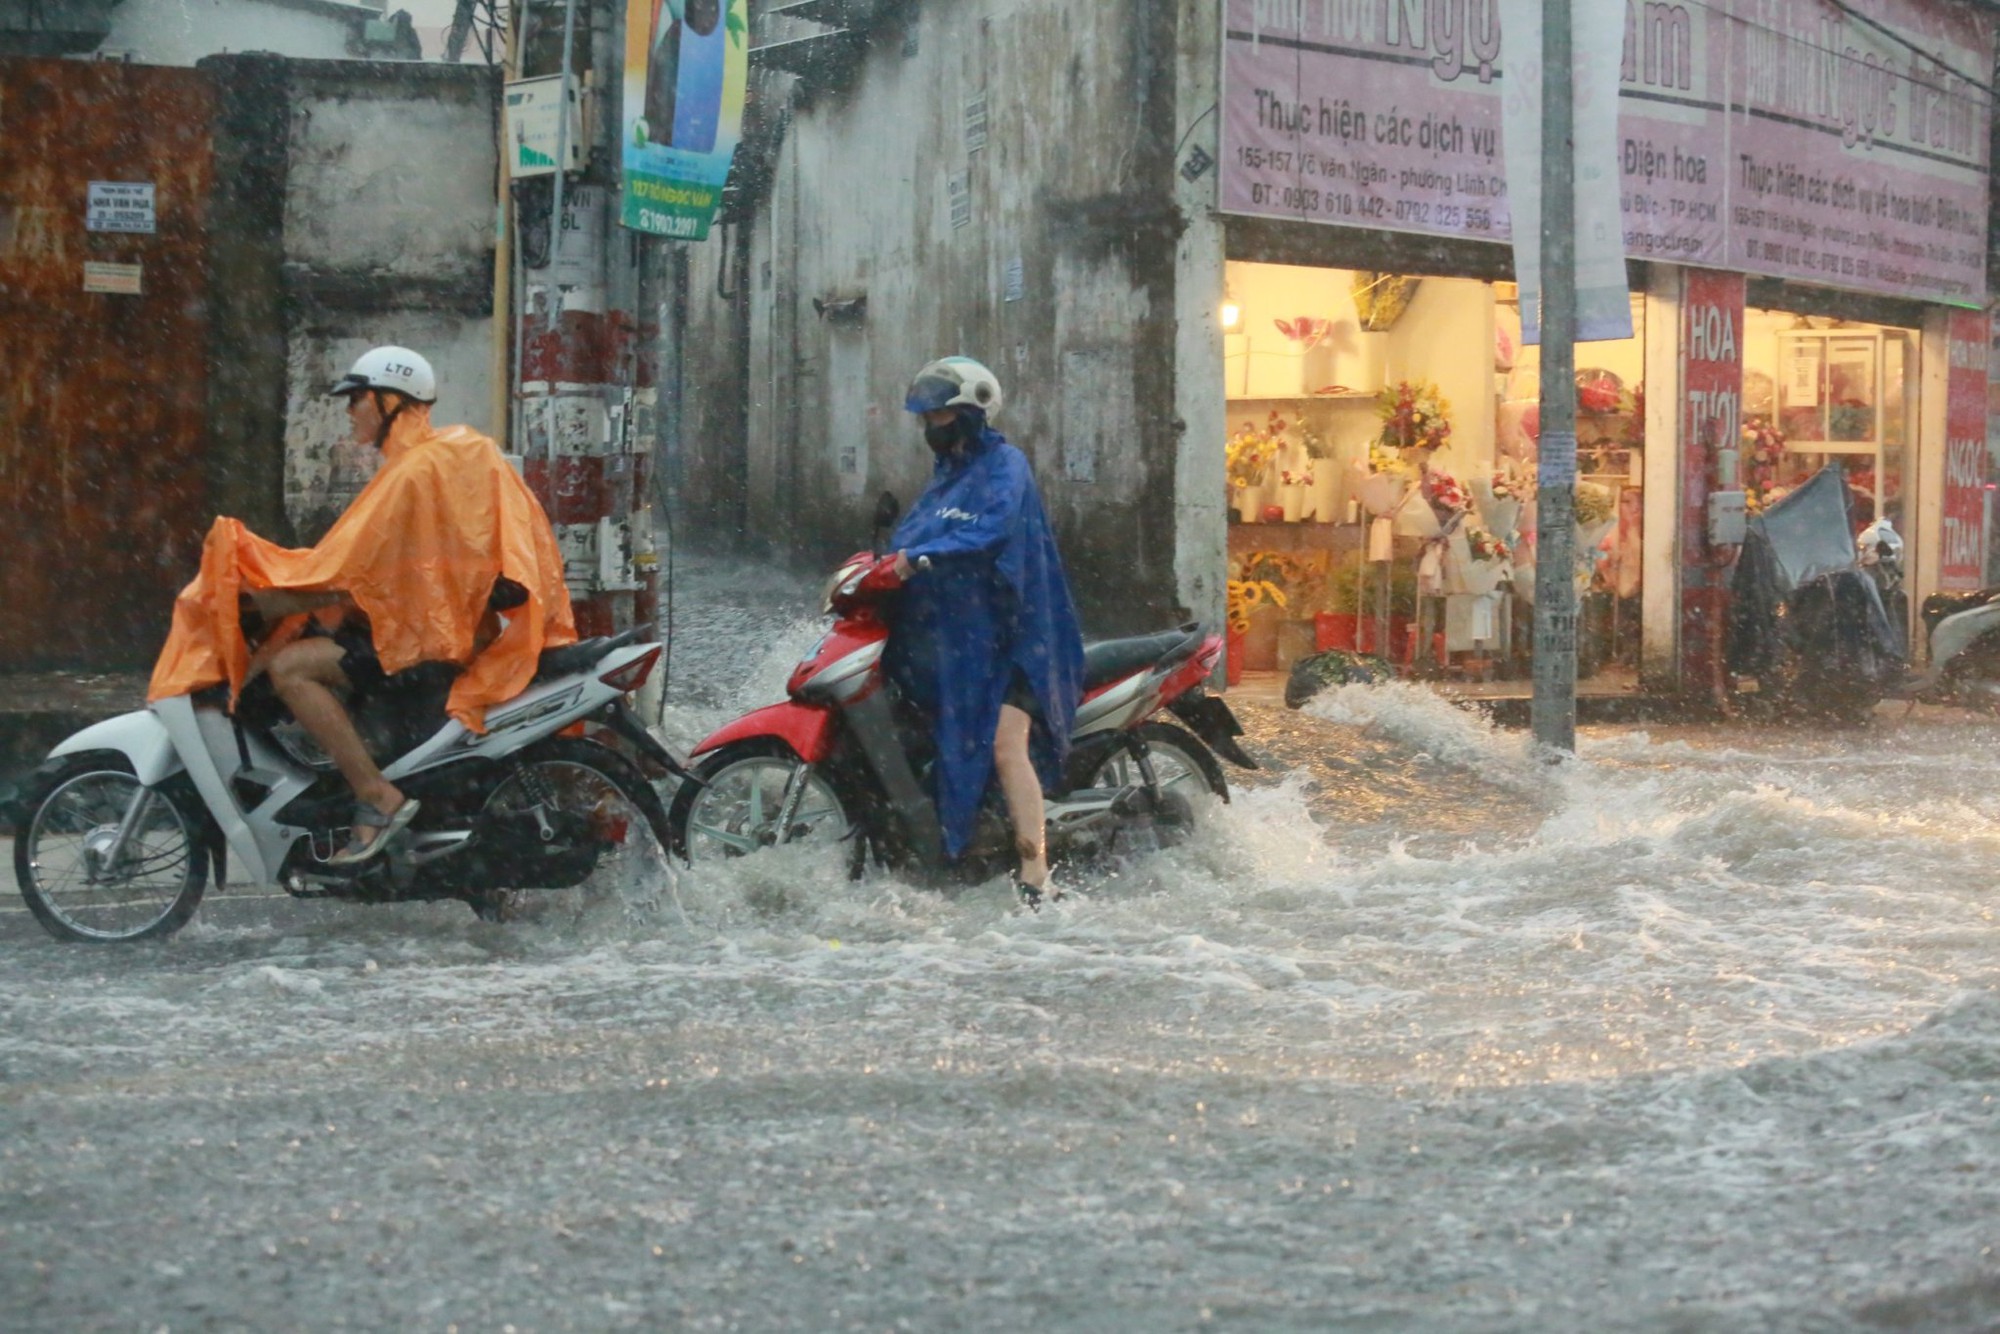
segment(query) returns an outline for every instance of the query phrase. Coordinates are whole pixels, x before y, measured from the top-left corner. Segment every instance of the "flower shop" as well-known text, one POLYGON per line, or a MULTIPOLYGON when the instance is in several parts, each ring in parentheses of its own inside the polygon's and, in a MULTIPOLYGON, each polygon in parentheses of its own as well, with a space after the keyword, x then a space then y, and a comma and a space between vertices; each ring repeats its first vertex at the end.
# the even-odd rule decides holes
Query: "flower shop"
MULTIPOLYGON (((1229 260, 1223 304, 1231 676, 1286 671, 1302 656, 1335 648, 1377 656, 1408 677, 1461 683, 1476 693, 1505 693, 1530 681, 1536 552, 1535 494, 1540 412, 1538 348, 1522 345, 1515 287, 1506 282, 1229 260)), ((1646 371, 1685 354, 1679 311, 1648 311, 1648 293, 1632 294, 1634 337, 1577 346, 1578 478, 1576 560, 1579 688, 1611 693, 1640 686, 1649 576, 1658 585, 1653 623, 1678 615, 1684 531, 1677 510, 1679 403, 1647 416, 1646 371), (1648 363, 1648 313, 1654 338, 1667 344, 1648 363), (1661 491, 1647 524, 1649 478, 1661 491), (1665 453, 1648 472, 1649 443, 1665 453)), ((1919 332, 1913 329, 1750 307, 1740 313, 1740 407, 1725 416, 1750 507, 1764 506, 1830 462, 1846 471, 1857 527, 1879 514, 1900 518, 1917 426, 1919 332)))

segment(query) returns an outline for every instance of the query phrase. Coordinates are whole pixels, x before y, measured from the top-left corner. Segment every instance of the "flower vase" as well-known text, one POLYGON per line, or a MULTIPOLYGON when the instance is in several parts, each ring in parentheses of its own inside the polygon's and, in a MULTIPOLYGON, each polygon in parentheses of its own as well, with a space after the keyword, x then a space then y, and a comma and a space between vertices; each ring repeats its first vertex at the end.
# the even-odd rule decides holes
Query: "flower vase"
POLYGON ((1338 476, 1333 470, 1331 460, 1320 460, 1310 490, 1308 510, 1314 520, 1321 523, 1338 523, 1338 476))
POLYGON ((1304 484, 1292 483, 1279 486, 1279 502, 1283 506, 1284 522, 1295 523, 1302 521, 1308 497, 1308 489, 1304 484))
POLYGON ((1266 503, 1265 490, 1262 486, 1249 485, 1237 488, 1236 500, 1240 521, 1247 524, 1261 522, 1263 509, 1266 503))

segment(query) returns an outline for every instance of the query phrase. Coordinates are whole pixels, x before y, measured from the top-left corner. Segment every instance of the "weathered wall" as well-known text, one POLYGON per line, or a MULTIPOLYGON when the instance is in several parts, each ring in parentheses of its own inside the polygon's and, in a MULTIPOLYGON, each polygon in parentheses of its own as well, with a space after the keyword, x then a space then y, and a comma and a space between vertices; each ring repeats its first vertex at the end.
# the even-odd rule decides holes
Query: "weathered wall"
POLYGON ((1174 243, 1181 222, 1169 189, 1175 76, 1173 8, 1127 0, 1085 6, 1051 0, 960 0, 924 5, 914 27, 879 29, 849 75, 798 89, 770 184, 748 233, 692 250, 683 425, 691 488, 703 488, 694 517, 726 522, 734 500, 748 538, 821 561, 864 542, 875 495, 887 487, 909 502, 923 486, 931 459, 900 404, 913 371, 935 356, 965 352, 991 364, 1008 391, 999 426, 1032 458, 1092 632, 1153 629, 1174 614, 1174 243), (721 268, 740 255, 745 287, 733 311, 713 295, 721 268), (968 148, 966 103, 985 95, 986 145, 968 148), (962 171, 970 193, 967 219, 955 226, 948 183, 962 171), (747 394, 730 350, 739 319, 747 328, 747 394), (866 297, 865 315, 848 324, 816 310, 866 297), (740 435, 731 439, 731 394, 746 404, 740 435))
POLYGON ((250 55, 202 61, 225 92, 220 152, 241 169, 215 209, 221 315, 213 406, 219 447, 235 460, 236 512, 286 526, 297 542, 316 539, 367 475, 374 460, 345 446, 345 414, 324 398, 324 389, 367 347, 387 342, 408 345, 430 359, 441 380, 435 419, 492 432, 493 249, 495 217, 497 72, 485 67, 286 60, 250 55))
POLYGON ((142 64, 190 66, 209 55, 231 52, 255 52, 302 58, 334 59, 357 53, 351 46, 363 21, 382 17, 381 3, 328 3, 323 0, 124 0, 111 11, 110 30, 99 51, 124 55, 142 64))

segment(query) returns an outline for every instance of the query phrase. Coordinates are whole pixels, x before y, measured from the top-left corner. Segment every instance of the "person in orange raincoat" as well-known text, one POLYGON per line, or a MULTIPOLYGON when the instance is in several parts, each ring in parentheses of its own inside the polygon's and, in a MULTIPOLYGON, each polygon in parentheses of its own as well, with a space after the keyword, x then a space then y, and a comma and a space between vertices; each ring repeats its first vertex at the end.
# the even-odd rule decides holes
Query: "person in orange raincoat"
POLYGON ((470 730, 483 732, 485 709, 525 690, 544 651, 576 640, 561 554, 543 508, 489 439, 465 426, 433 427, 436 377, 424 357, 393 345, 366 352, 330 393, 345 398, 355 440, 380 449, 384 465, 315 547, 291 550, 258 537, 237 520, 219 517, 205 540, 200 574, 177 597, 172 628, 148 687, 149 702, 227 682, 233 704, 247 681, 264 671, 282 702, 330 756, 357 795, 353 839, 330 864, 355 864, 378 854, 410 824, 419 805, 386 779, 368 752, 343 702, 453 672, 447 712, 470 730), (265 618, 280 621, 253 655, 241 628, 241 604, 246 597, 265 618))

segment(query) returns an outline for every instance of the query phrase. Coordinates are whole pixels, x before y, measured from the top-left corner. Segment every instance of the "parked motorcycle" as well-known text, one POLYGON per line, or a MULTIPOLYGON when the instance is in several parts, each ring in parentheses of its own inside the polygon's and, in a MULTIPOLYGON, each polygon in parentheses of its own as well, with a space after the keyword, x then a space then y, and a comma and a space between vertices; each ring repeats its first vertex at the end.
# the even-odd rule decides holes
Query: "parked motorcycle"
POLYGON ((1900 615, 1889 614, 1900 595, 1900 561, 1884 566, 1880 528, 1876 528, 1875 559, 1865 566, 1850 522, 1847 485, 1837 468, 1828 467, 1751 521, 1732 576, 1726 664, 1734 677, 1755 679, 1756 697, 1784 715, 1841 723, 1861 722, 1905 677, 1907 656, 1900 615))
POLYGON ((1919 609, 1928 648, 1928 666, 1924 672, 1912 678, 1904 694, 1989 712, 2000 712, 2000 587, 1990 587, 1974 592, 1940 592, 1927 597, 1919 609))
POLYGON ((423 805, 396 847, 355 867, 326 864, 348 837, 354 798, 330 760, 277 701, 264 677, 247 686, 233 716, 223 687, 165 700, 85 729, 56 746, 13 804, 15 872, 26 905, 49 932, 68 941, 116 942, 167 936, 191 919, 209 882, 223 883, 227 853, 235 854, 242 878, 301 897, 380 902, 461 898, 484 919, 503 919, 523 892, 565 890, 587 882, 605 858, 648 831, 664 846, 669 838, 664 810, 640 763, 674 776, 686 772, 631 714, 625 696, 643 685, 663 649, 642 626, 614 638, 597 638, 545 652, 527 690, 489 711, 483 736, 444 716, 448 679, 429 690, 369 698, 353 711, 357 728, 396 786, 423 805))
MULTIPOLYGON (((890 630, 885 607, 898 586, 892 557, 862 552, 842 563, 830 582, 825 608, 835 623, 789 677, 788 701, 755 711, 724 726, 694 748, 696 783, 684 784, 668 815, 672 851, 692 864, 738 857, 772 846, 806 844, 844 851, 851 875, 860 876, 870 858, 933 879, 999 874, 1012 866, 1012 834, 1002 802, 989 792, 971 844, 957 867, 948 869, 929 776, 933 757, 928 728, 888 679, 882 661, 890 630)), ((1258 766, 1237 741, 1243 730, 1226 703, 1204 691, 1224 648, 1222 638, 1191 624, 1160 634, 1103 642, 1086 648, 1083 699, 1077 711, 1063 782, 1045 795, 1050 855, 1069 862, 1140 852, 1181 842, 1193 831, 1206 798, 1228 801, 1228 786, 1216 755, 1249 770, 1258 766)))

